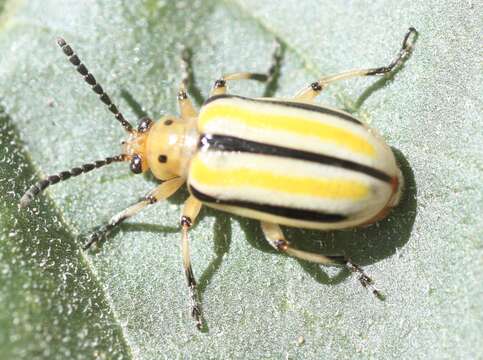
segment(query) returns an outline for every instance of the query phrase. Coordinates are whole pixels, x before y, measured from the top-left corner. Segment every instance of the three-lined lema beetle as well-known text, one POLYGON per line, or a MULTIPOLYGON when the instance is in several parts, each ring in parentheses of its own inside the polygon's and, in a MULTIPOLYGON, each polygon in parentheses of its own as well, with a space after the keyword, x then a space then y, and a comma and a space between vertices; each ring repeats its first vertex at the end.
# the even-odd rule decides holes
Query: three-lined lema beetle
MULTIPOLYGON (((58 44, 70 61, 129 134, 121 154, 48 176, 31 187, 20 200, 20 207, 27 207, 36 195, 48 186, 114 162, 127 161, 133 173, 151 172, 162 183, 140 201, 114 216, 109 223, 90 236, 84 248, 88 248, 113 228, 145 208, 171 196, 186 182, 190 193, 181 216, 183 264, 190 292, 191 312, 199 328, 203 325, 196 289, 196 282, 191 267, 188 233, 203 204, 221 210, 259 220, 266 240, 277 250, 300 259, 321 264, 339 264, 356 273, 361 283, 379 295, 372 281, 359 267, 343 256, 326 256, 297 249, 285 237, 279 225, 322 230, 343 229, 371 224, 385 217, 391 208, 398 204, 403 186, 403 178, 390 147, 370 128, 349 114, 342 111, 314 104, 313 99, 331 83, 355 77, 386 74, 392 71, 411 51, 416 30, 409 27, 396 58, 387 66, 361 70, 353 70, 321 78, 298 93, 293 99, 249 98, 227 94, 227 81, 248 79, 268 81, 276 69, 273 64, 267 74, 242 72, 227 75, 216 81, 210 95, 198 113, 187 96, 187 77, 183 81, 177 96, 180 109, 180 116, 166 116, 155 122, 147 118, 142 119, 137 130, 127 121, 69 45, 62 39, 58 39, 58 44)), ((280 59, 276 52, 274 56, 274 65, 280 59)))

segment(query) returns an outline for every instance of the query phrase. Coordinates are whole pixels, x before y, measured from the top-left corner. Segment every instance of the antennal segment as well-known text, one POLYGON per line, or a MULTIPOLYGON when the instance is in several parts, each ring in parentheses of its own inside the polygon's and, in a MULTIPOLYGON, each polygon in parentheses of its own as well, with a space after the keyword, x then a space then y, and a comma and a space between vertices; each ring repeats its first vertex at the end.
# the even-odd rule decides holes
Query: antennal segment
POLYGON ((98 84, 94 76, 90 73, 85 65, 81 61, 77 55, 70 46, 66 42, 63 38, 58 38, 57 42, 69 60, 76 68, 78 72, 82 75, 84 79, 91 87, 94 92, 99 95, 100 100, 102 101, 115 116, 115 118, 119 121, 126 131, 130 133, 134 131, 132 126, 124 117, 115 104, 113 104, 108 94, 104 92, 103 88, 98 84))
POLYGON ((108 157, 104 159, 95 161, 91 163, 84 164, 79 167, 75 167, 67 171, 63 171, 57 174, 48 176, 42 180, 31 186, 29 190, 25 192, 25 193, 20 200, 19 205, 22 208, 28 207, 36 195, 37 195, 49 186, 68 179, 90 171, 94 169, 99 168, 114 162, 120 162, 128 160, 128 156, 124 155, 116 155, 118 156, 108 157))

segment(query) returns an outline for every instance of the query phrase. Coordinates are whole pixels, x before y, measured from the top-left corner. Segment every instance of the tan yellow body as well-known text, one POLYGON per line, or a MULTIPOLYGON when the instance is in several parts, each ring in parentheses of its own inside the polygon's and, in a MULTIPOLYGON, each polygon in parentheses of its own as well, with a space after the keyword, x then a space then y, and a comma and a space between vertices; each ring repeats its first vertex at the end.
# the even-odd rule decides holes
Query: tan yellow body
POLYGON ((290 226, 319 229, 338 229, 367 224, 376 219, 389 208, 397 204, 403 182, 392 151, 375 132, 350 115, 339 110, 301 102, 270 99, 254 99, 225 95, 211 97, 202 107, 198 118, 180 119, 164 118, 152 125, 145 142, 145 157, 149 168, 155 176, 163 180, 178 176, 186 178, 189 190, 195 198, 209 206, 225 211, 252 218, 290 226))

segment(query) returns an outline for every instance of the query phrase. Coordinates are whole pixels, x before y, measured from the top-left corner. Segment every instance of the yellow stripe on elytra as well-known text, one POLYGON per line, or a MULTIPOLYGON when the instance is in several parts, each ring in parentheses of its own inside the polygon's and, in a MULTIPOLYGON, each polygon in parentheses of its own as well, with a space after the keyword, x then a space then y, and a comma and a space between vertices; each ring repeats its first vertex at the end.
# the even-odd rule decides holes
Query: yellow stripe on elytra
POLYGON ((228 187, 236 187, 247 186, 296 195, 303 195, 334 199, 360 199, 366 197, 369 191, 368 187, 360 182, 342 179, 342 178, 325 179, 297 176, 290 176, 277 174, 267 171, 258 170, 241 167, 232 169, 209 168, 199 157, 195 157, 191 163, 190 170, 190 179, 196 183, 202 185, 228 187))
POLYGON ((349 131, 300 116, 286 115, 276 114, 247 109, 236 105, 212 103, 203 108, 200 114, 198 125, 201 133, 210 122, 220 119, 226 119, 229 121, 234 121, 251 127, 263 129, 284 131, 310 137, 316 137, 325 142, 331 142, 349 149, 355 152, 370 156, 375 154, 375 148, 363 138, 349 131))

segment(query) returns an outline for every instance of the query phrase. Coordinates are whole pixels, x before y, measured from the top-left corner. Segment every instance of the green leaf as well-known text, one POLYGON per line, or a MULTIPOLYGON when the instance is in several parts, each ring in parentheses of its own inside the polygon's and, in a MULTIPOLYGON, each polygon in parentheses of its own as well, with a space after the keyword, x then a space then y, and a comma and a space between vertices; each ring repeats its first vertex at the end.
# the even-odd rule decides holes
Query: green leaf
MULTIPOLYGON (((315 358, 407 358, 415 356, 441 358, 478 358, 483 326, 482 231, 481 73, 474 65, 480 54, 480 4, 430 0, 426 2, 394 1, 384 2, 278 1, 141 1, 77 2, 0 0, 0 204, 0 355, 1 359, 22 358, 315 358), (119 142, 125 135, 117 122, 91 92, 55 44, 56 36, 64 36, 131 122, 146 113, 154 118, 177 111, 176 94, 181 76, 180 55, 183 48, 191 49, 195 82, 201 93, 192 93, 199 104, 219 75, 234 71, 266 71, 277 38, 285 49, 281 73, 274 90, 277 96, 288 97, 319 76, 355 68, 386 65, 395 54, 408 27, 414 25, 420 32, 413 54, 395 75, 381 79, 356 79, 331 86, 319 101, 351 111, 380 131, 395 150, 407 183, 402 204, 385 220, 369 228, 339 232, 322 232, 286 229, 287 236, 299 247, 327 254, 344 252, 361 264, 387 296, 384 302, 374 298, 346 271, 301 262, 275 253, 264 241, 257 222, 205 209, 191 233, 194 271, 199 280, 207 329, 199 333, 190 317, 179 245, 178 221, 186 190, 132 219, 109 238, 99 251, 81 252, 82 238, 158 184, 155 178, 131 175, 126 164, 115 164, 49 188, 27 211, 16 207, 21 194, 41 176, 120 152, 119 142)), ((230 92, 255 97, 264 93, 264 84, 240 82, 230 87, 230 92)))

